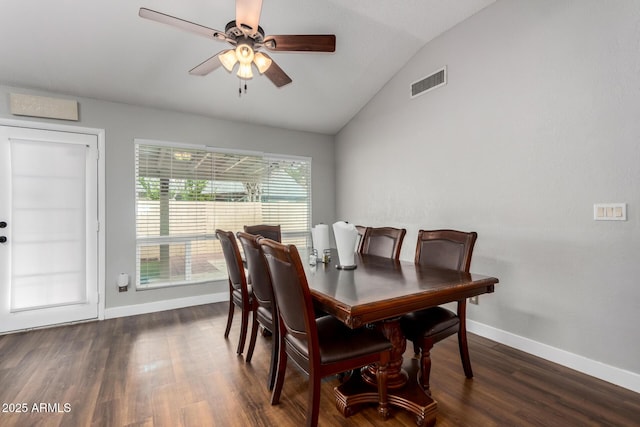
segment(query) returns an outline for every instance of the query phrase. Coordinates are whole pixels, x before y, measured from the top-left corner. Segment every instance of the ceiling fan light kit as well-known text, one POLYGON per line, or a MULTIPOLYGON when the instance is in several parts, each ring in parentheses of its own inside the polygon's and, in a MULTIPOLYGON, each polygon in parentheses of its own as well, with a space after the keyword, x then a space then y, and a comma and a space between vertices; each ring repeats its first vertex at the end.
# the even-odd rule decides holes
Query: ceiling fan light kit
POLYGON ((265 36, 264 30, 258 25, 262 7, 262 0, 236 0, 236 20, 228 22, 223 32, 146 8, 140 8, 139 13, 140 17, 173 26, 214 40, 225 41, 231 44, 234 48, 221 51, 203 62, 188 72, 193 75, 205 76, 222 65, 228 72, 232 72, 236 64, 239 63, 237 75, 240 79, 247 80, 253 78, 252 63, 260 73, 265 75, 277 87, 281 87, 292 82, 291 78, 265 53, 260 52, 261 47, 274 52, 335 52, 336 35, 283 35, 265 36))

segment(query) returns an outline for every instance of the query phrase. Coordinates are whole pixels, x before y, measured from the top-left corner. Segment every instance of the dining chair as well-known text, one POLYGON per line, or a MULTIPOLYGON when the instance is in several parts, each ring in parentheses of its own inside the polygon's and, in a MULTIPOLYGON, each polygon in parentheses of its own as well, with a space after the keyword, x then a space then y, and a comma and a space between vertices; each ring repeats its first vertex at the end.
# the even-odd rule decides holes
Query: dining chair
POLYGON ((261 249, 259 242, 264 237, 243 232, 238 232, 237 237, 243 248, 248 274, 250 278, 253 297, 255 301, 252 322, 249 345, 245 358, 246 363, 251 361, 255 346, 259 324, 272 335, 271 360, 267 383, 269 391, 273 389, 276 374, 279 336, 277 325, 277 316, 271 280, 266 262, 261 249))
POLYGON ((306 416, 306 426, 317 426, 319 414, 321 379, 325 377, 335 375, 375 363, 379 365, 376 376, 378 389, 378 413, 384 419, 389 417, 387 390, 387 371, 392 345, 378 330, 365 328, 351 329, 332 315, 315 318, 312 296, 309 288, 301 258, 295 245, 283 245, 268 239, 261 239, 260 244, 269 268, 277 308, 280 346, 276 379, 271 401, 272 406, 279 403, 284 381, 287 364, 289 358, 309 376, 310 386, 306 416))
POLYGON ((253 302, 252 291, 247 281, 243 263, 237 242, 233 232, 216 229, 215 234, 220 242, 227 267, 230 298, 228 317, 224 337, 228 338, 234 315, 235 307, 238 306, 241 310, 241 330, 237 350, 237 354, 242 354, 244 349, 248 327, 249 315, 253 310, 254 300, 253 302))
POLYGON ((244 232, 251 234, 258 235, 281 243, 281 226, 279 225, 257 224, 259 225, 244 225, 244 232))
MULTIPOLYGON (((410 313, 401 317, 400 324, 406 339, 413 342, 415 356, 421 354, 420 371, 418 380, 424 389, 429 393, 429 381, 431 365, 430 352, 434 344, 454 334, 458 334, 459 351, 466 378, 472 378, 473 374, 468 349, 466 330, 466 299, 457 301, 457 313, 443 307, 437 306, 410 313)), ((477 232, 465 232, 454 230, 419 230, 415 255, 415 263, 424 266, 451 269, 468 273, 477 236, 477 232)))
POLYGON ((398 260, 399 258, 404 237, 406 233, 406 229, 400 229, 392 227, 367 227, 360 246, 360 252, 363 254, 375 255, 398 260))

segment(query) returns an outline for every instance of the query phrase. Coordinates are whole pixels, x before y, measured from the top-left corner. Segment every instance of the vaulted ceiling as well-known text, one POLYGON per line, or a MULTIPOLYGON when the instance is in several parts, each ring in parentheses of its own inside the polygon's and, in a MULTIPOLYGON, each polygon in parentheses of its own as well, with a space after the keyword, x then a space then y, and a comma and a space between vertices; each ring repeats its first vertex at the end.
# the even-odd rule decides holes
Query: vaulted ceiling
POLYGON ((227 23, 235 18, 235 0, 49 0, 43 1, 3 0, 0 6, 0 84, 49 91, 68 96, 79 96, 153 107, 272 126, 329 134, 337 133, 385 84, 426 43, 496 0, 264 0, 259 24, 267 34, 336 34, 336 53, 304 53, 278 52, 269 54, 294 81, 278 89, 264 76, 257 75, 247 83, 247 92, 239 96, 239 78, 221 67, 205 77, 189 75, 188 71, 216 53, 229 47, 225 42, 204 37, 138 17, 139 7, 145 7, 224 32, 227 23))

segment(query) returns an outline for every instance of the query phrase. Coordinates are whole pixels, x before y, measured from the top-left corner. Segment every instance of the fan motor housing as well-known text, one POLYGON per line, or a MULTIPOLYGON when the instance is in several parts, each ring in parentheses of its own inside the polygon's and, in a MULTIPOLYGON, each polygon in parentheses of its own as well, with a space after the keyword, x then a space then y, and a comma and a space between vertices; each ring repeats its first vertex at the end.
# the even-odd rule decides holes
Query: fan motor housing
MULTIPOLYGON (((240 28, 238 26, 235 20, 228 22, 225 28, 225 32, 230 39, 236 40, 242 37, 245 37, 244 31, 240 28)), ((251 39, 255 43, 263 43, 265 35, 264 31, 262 27, 258 26, 258 30, 251 36, 246 36, 247 38, 251 39)))

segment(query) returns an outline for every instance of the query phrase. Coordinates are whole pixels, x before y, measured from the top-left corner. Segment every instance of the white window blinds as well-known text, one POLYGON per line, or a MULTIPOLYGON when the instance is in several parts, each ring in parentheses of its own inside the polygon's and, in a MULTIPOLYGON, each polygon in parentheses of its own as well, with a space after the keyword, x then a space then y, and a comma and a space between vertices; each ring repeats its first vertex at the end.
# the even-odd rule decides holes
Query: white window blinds
POLYGON ((216 228, 235 232, 243 230, 244 225, 265 224, 280 224, 283 242, 306 246, 310 227, 310 193, 311 159, 305 158, 227 152, 206 148, 196 148, 145 143, 136 141, 136 197, 137 287, 143 288, 180 285, 227 279, 227 274, 225 261, 215 235, 216 228))

